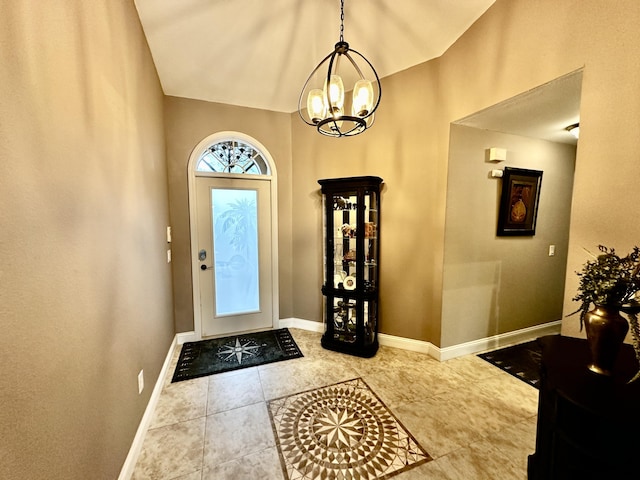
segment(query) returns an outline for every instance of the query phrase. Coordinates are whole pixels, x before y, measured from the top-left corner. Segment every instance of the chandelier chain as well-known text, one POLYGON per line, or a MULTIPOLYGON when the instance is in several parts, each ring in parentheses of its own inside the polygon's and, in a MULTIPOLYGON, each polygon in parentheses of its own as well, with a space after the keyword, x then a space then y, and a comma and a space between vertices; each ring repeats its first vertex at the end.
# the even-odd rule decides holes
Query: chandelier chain
POLYGON ((340 20, 341 18, 340 31, 340 42, 344 42, 344 0, 341 0, 341 13, 340 20))

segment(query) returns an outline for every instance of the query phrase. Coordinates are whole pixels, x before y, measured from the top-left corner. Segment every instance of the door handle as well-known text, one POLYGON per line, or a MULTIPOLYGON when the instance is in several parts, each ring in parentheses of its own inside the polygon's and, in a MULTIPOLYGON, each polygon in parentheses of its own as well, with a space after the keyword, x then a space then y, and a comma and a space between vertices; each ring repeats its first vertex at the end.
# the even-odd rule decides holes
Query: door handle
POLYGON ((203 264, 200 267, 200 269, 204 271, 206 270, 213 269, 213 266, 211 266, 209 267, 203 264))

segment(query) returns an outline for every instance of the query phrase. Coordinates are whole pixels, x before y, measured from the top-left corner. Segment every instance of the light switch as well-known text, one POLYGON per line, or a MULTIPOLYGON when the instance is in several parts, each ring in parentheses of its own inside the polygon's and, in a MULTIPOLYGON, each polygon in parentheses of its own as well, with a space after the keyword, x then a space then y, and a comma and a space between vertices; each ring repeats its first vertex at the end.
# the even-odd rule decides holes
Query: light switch
POLYGON ((550 256, 554 256, 555 254, 555 245, 549 245, 548 255, 550 256))
POLYGON ((167 263, 170 263, 171 261, 171 251, 169 248, 167 251, 167 263))
POLYGON ((166 238, 168 243, 171 243, 172 239, 171 232, 171 227, 169 226, 167 226, 166 233, 166 238))

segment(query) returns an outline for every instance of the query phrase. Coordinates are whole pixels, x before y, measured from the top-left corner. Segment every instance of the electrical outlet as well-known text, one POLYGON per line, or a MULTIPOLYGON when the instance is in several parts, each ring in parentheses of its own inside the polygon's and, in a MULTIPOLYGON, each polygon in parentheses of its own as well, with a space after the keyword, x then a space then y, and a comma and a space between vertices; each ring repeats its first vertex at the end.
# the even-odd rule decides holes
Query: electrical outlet
POLYGON ((141 394, 144 389, 144 371, 142 370, 141 369, 138 375, 138 393, 141 394))
POLYGON ((169 248, 167 251, 167 263, 170 263, 171 261, 171 251, 169 248))

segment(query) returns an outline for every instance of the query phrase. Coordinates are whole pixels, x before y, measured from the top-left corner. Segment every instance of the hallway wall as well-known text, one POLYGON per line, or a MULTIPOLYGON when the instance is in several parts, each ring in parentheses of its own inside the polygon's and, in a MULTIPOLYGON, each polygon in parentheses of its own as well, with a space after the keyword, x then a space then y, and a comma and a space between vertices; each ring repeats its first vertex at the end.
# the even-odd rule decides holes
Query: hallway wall
POLYGON ((447 347, 561 320, 569 233, 571 203, 576 146, 453 124, 451 128, 447 198, 443 284, 442 346, 447 347), (497 236, 498 213, 504 180, 489 176, 490 170, 507 167, 543 171, 535 236, 497 236), (507 161, 496 163, 486 162, 486 148, 498 146, 507 150, 507 161), (552 243, 555 247, 555 255, 550 257, 547 250, 552 243))
POLYGON ((166 260, 166 227, 169 222, 163 127, 162 91, 132 0, 86 1, 0 0, 0 309, 0 366, 0 478, 7 480, 74 480, 117 479, 174 335, 170 267, 166 260), (143 368, 146 387, 139 396, 137 374, 143 368))

